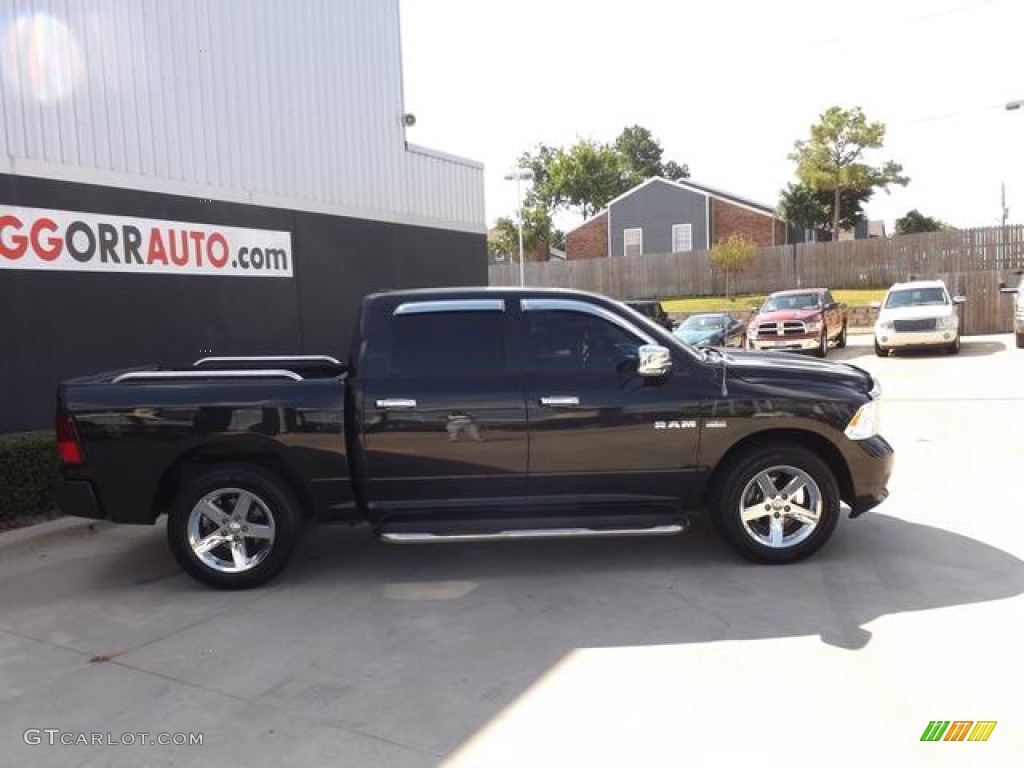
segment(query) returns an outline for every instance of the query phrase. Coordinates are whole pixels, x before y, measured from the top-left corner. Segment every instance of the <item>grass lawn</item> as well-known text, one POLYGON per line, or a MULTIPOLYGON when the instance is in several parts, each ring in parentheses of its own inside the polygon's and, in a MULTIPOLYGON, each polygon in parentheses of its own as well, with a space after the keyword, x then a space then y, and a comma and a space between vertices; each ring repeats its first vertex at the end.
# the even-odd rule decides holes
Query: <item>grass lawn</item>
MULTIPOLYGON (((662 304, 667 312, 685 312, 742 311, 761 304, 768 294, 742 294, 728 298, 721 296, 712 296, 669 299, 662 299, 662 304)), ((832 290, 835 299, 850 306, 867 306, 873 301, 881 301, 887 293, 885 289, 859 289, 855 290, 832 290)))

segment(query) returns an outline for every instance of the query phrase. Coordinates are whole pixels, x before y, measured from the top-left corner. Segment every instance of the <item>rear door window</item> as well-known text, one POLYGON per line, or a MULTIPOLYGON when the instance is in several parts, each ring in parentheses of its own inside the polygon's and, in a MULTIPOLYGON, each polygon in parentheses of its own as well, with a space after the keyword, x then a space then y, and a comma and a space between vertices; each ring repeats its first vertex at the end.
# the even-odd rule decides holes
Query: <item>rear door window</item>
POLYGON ((504 313, 497 311, 454 311, 401 315, 392 317, 392 336, 387 371, 393 374, 430 377, 503 373, 506 369, 504 325, 504 313))

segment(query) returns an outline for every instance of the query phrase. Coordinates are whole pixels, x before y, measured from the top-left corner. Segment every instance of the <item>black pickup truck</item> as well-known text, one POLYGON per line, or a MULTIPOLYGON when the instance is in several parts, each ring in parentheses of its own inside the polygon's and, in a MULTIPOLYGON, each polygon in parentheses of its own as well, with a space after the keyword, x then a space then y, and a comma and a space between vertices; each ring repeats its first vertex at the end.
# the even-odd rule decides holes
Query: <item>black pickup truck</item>
POLYGON ((63 465, 57 487, 60 508, 67 514, 149 525, 166 513, 169 545, 183 568, 200 581, 219 588, 250 588, 279 574, 291 556, 300 525, 306 520, 367 523, 384 542, 419 542, 595 535, 660 535, 684 531, 690 510, 708 509, 718 531, 743 556, 765 563, 794 562, 820 549, 836 528, 842 500, 856 517, 884 500, 894 451, 877 432, 878 383, 853 365, 798 358, 794 355, 691 348, 655 322, 604 296, 562 290, 469 288, 384 292, 365 297, 348 361, 325 357, 205 358, 186 371, 148 367, 69 380, 59 386, 56 425, 63 465))

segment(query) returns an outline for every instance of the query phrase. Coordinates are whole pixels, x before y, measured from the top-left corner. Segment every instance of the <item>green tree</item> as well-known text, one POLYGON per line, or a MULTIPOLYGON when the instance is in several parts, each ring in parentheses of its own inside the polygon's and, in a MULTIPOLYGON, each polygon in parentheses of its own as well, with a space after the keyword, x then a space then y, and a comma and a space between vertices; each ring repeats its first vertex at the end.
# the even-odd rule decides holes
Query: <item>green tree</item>
POLYGON ((613 144, 614 149, 621 157, 626 166, 628 176, 627 180, 630 188, 646 179, 660 176, 676 180, 689 177, 689 169, 685 164, 681 165, 673 161, 663 162, 663 148, 647 128, 637 125, 624 128, 613 144))
POLYGON ((802 229, 816 230, 828 228, 830 220, 829 209, 823 204, 820 193, 803 184, 790 184, 781 192, 778 213, 781 218, 793 226, 802 229))
POLYGON ((548 169, 559 149, 539 143, 533 153, 525 152, 521 155, 517 163, 517 167, 530 169, 533 173, 533 183, 527 194, 526 204, 531 206, 542 205, 550 211, 558 206, 558 202, 550 197, 554 191, 548 181, 548 169))
MULTIPOLYGON (((550 257, 550 247, 564 248, 564 235, 561 231, 554 229, 551 217, 547 209, 541 206, 532 206, 523 209, 523 233, 524 255, 526 261, 545 261, 550 257)), ((488 244, 489 252, 502 254, 514 261, 518 261, 519 255, 518 229, 516 220, 508 217, 501 217, 496 222, 494 228, 495 232, 488 244)))
POLYGON ((556 208, 578 208, 585 219, 591 216, 620 194, 626 184, 626 170, 621 158, 612 147, 589 140, 582 140, 567 149, 558 149, 546 169, 546 181, 541 187, 542 198, 550 199, 556 208))
POLYGON ((797 141, 789 158, 797 164, 796 174, 800 182, 818 191, 829 191, 834 195, 831 226, 834 238, 840 229, 841 194, 844 189, 873 190, 877 188, 885 189, 894 184, 905 186, 910 180, 902 174, 902 166, 890 160, 876 166, 866 162, 865 152, 882 148, 886 129, 883 122, 869 122, 860 108, 844 109, 834 105, 820 116, 819 122, 811 127, 810 138, 806 141, 797 141))
POLYGON ((938 219, 921 214, 917 209, 911 209, 904 217, 896 219, 895 226, 896 235, 923 233, 950 230, 954 228, 938 219))
POLYGON ((754 242, 737 234, 732 234, 728 238, 719 240, 712 248, 709 257, 711 264, 722 271, 725 276, 725 287, 726 297, 730 298, 732 279, 734 275, 747 269, 753 264, 756 253, 756 246, 754 242))
POLYGON ((664 150, 648 129, 635 125, 623 129, 613 143, 607 144, 590 140, 580 140, 567 147, 555 147, 539 144, 533 152, 522 153, 517 165, 533 170, 534 181, 527 195, 527 206, 542 207, 553 213, 558 210, 577 210, 586 218, 603 208, 612 200, 648 178, 660 176, 675 180, 688 177, 690 169, 684 164, 663 160, 664 150))
MULTIPOLYGON (((830 230, 833 224, 834 214, 834 193, 826 190, 815 190, 806 185, 790 183, 781 193, 778 208, 779 216, 799 229, 830 230)), ((851 229, 866 218, 863 207, 873 195, 873 189, 844 189, 841 193, 839 224, 840 230, 851 229)))

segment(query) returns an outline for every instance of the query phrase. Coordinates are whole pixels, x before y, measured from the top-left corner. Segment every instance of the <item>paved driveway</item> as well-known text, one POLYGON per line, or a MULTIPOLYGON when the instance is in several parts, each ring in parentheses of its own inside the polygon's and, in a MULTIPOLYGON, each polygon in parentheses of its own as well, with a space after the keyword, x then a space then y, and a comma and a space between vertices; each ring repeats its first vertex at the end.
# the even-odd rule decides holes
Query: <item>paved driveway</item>
POLYGON ((884 431, 898 450, 891 499, 856 522, 845 520, 825 552, 801 565, 768 569, 739 562, 701 524, 687 537, 389 548, 359 532, 324 527, 310 532, 286 575, 269 588, 235 595, 208 591, 181 575, 165 550, 162 528, 89 528, 76 520, 0 535, 0 766, 263 766, 549 766, 858 765, 1002 766, 1018 763, 1023 752, 1024 542, 1021 532, 1024 461, 1024 355, 1004 336, 967 340, 961 357, 918 355, 878 360, 863 337, 833 355, 877 371, 885 387, 884 431), (994 720, 999 723, 986 743, 921 743, 930 720, 994 720), (60 745, 83 732, 117 740, 201 732, 203 745, 60 745), (56 745, 24 743, 26 729, 58 729, 56 745))

